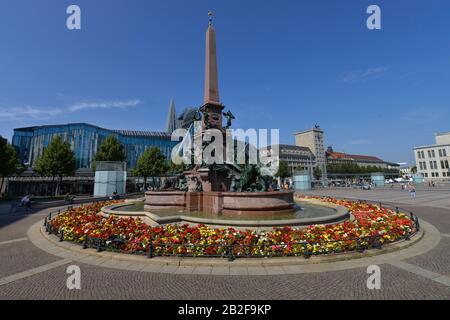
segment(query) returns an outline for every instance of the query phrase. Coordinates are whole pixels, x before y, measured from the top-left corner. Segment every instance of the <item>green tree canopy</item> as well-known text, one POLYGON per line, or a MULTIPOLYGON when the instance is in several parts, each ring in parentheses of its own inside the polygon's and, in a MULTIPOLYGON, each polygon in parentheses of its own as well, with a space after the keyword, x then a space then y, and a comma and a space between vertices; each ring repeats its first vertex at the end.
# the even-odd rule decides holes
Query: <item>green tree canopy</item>
POLYGON ((155 147, 152 147, 145 150, 145 151, 139 159, 136 167, 133 171, 133 175, 136 176, 144 177, 144 187, 146 187, 147 178, 150 177, 155 178, 153 177, 158 176, 164 174, 167 170, 166 161, 165 157, 161 152, 159 148, 155 147))
POLYGON ((7 142, 7 140, 0 136, 0 177, 5 177, 13 174, 17 172, 20 166, 20 162, 16 151, 12 145, 7 142))
POLYGON ((120 161, 122 162, 126 160, 126 154, 123 145, 119 141, 116 136, 110 135, 100 144, 98 152, 97 152, 94 161, 120 161))
POLYGON ((178 174, 180 174, 188 170, 188 166, 183 163, 182 163, 178 165, 171 161, 169 161, 169 165, 167 169, 167 173, 175 175, 178 174))
POLYGON ((360 166, 355 163, 342 163, 340 164, 328 164, 327 169, 328 173, 351 174, 366 174, 376 172, 381 172, 395 174, 399 174, 399 169, 389 169, 377 166, 360 166))
POLYGON ((4 177, 9 176, 20 171, 21 164, 17 155, 16 151, 13 146, 8 143, 7 140, 0 136, 0 176, 1 180, 0 187, 0 191, 3 189, 4 177))
POLYGON ((321 179, 322 175, 322 170, 317 166, 316 166, 313 171, 314 178, 317 180, 321 179))
POLYGON ((63 177, 74 175, 76 169, 76 165, 74 153, 71 149, 69 143, 63 140, 61 136, 56 136, 44 150, 42 155, 36 159, 34 167, 35 171, 42 176, 46 176, 54 178, 58 178, 55 191, 55 195, 59 194, 60 187, 63 177))
POLYGON ((289 167, 288 168, 288 163, 284 161, 281 161, 280 160, 278 169, 275 175, 275 177, 286 178, 290 176, 289 167))

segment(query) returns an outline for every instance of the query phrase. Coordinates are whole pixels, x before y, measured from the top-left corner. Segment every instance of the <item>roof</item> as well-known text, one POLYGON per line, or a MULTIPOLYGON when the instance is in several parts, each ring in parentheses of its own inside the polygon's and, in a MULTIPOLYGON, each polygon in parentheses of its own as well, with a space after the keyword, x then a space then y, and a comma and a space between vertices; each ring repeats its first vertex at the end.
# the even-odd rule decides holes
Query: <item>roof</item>
POLYGON ((432 145, 422 146, 414 147, 413 150, 425 149, 429 149, 443 147, 450 146, 450 144, 436 144, 432 145))
POLYGON ((280 144, 276 145, 272 145, 268 147, 273 148, 279 146, 280 149, 286 149, 302 151, 311 152, 311 150, 307 147, 292 145, 283 144, 280 144))
POLYGON ((307 130, 294 132, 294 136, 295 135, 311 132, 313 131, 316 132, 324 133, 324 131, 319 127, 321 126, 316 125, 314 128, 308 129, 307 130))
POLYGON ((151 137, 166 138, 170 138, 171 134, 167 132, 147 131, 141 131, 123 130, 110 130, 124 136, 129 136, 138 137, 136 136, 143 137, 151 137))
POLYGON ((327 152, 327 157, 333 159, 343 159, 360 160, 364 161, 381 162, 385 162, 379 158, 374 156, 360 155, 348 154, 340 152, 327 152))
POLYGON ((125 130, 107 129, 96 126, 91 124, 85 123, 70 123, 66 124, 47 125, 39 126, 35 126, 20 128, 15 128, 14 131, 32 131, 45 128, 56 127, 80 126, 87 126, 98 129, 103 130, 110 131, 110 132, 125 136, 142 137, 151 137, 169 139, 171 138, 171 134, 167 132, 151 131, 147 131, 125 130))

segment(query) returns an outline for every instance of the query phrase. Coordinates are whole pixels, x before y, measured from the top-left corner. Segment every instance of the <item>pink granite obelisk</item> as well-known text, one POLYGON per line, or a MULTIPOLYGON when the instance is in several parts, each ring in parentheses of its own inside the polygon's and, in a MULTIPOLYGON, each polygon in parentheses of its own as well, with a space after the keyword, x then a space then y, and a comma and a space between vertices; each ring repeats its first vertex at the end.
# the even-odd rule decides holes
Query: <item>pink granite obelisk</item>
POLYGON ((203 129, 207 129, 212 128, 222 130, 222 111, 224 107, 220 102, 218 83, 218 72, 216 52, 216 38, 215 31, 212 24, 212 13, 209 11, 209 23, 206 35, 205 65, 205 75, 204 98, 203 106, 200 109, 203 115, 203 129))
POLYGON ((212 24, 212 14, 213 13, 209 12, 210 19, 209 20, 209 25, 206 34, 205 74, 204 100, 204 104, 210 103, 215 104, 220 104, 219 94, 218 89, 218 72, 217 68, 216 47, 216 38, 215 31, 212 24))

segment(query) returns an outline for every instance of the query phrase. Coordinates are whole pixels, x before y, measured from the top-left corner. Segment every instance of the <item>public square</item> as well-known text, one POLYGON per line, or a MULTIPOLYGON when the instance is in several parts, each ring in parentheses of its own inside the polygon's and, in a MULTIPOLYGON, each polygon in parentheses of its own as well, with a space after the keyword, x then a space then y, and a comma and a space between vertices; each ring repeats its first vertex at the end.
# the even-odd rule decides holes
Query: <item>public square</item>
POLYGON ((35 210, 31 213, 20 211, 14 214, 9 213, 10 207, 5 204, 1 206, 1 232, 0 236, 1 256, 0 299, 194 299, 374 299, 450 299, 450 293, 450 212, 449 187, 442 187, 430 190, 426 187, 418 190, 417 199, 409 199, 409 193, 398 188, 394 190, 385 188, 377 190, 334 189, 311 191, 311 194, 362 199, 376 199, 383 202, 393 204, 412 211, 421 219, 433 225, 439 231, 434 236, 436 242, 431 250, 405 260, 388 260, 380 264, 381 272, 381 290, 369 290, 366 285, 368 275, 364 263, 358 267, 358 259, 336 264, 334 268, 343 268, 343 270, 321 272, 324 268, 320 264, 295 268, 288 266, 277 268, 277 275, 269 275, 259 268, 246 267, 230 268, 232 275, 213 275, 208 267, 175 267, 155 269, 148 271, 135 271, 132 263, 125 264, 121 270, 84 263, 73 263, 70 258, 64 259, 41 250, 32 244, 27 237, 27 233, 33 224, 42 220, 51 209, 35 210), (69 290, 66 285, 67 278, 66 267, 72 264, 78 264, 81 269, 81 290, 69 290))
MULTIPOLYGON (((157 300, 161 301, 186 300, 237 308, 228 301, 243 300, 244 315, 260 315, 249 301, 306 300, 450 300, 450 161, 449 96, 450 43, 446 40, 450 3, 400 0, 378 0, 371 4, 358 1, 316 1, 198 0, 134 1, 79 0, 69 4, 58 1, 4 0, 0 7, 0 31, 5 47, 0 52, 0 145, 0 300, 157 300)), ((177 314, 203 316, 204 307, 190 309, 188 303, 177 314)))

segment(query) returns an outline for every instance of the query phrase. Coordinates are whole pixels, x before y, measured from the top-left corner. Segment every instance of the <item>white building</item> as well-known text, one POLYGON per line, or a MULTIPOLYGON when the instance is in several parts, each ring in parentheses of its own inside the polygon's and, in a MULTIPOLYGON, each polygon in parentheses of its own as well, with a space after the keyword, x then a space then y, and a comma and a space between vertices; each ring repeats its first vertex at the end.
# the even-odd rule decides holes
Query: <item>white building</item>
POLYGON ((450 171, 449 167, 450 159, 450 132, 436 135, 435 139, 437 144, 427 146, 415 147, 414 150, 417 172, 423 175, 426 180, 435 180, 446 181, 450 180, 450 171))
POLYGON ((316 162, 316 166, 321 170, 322 176, 322 181, 324 185, 326 184, 327 174, 326 160, 326 156, 324 146, 324 131, 317 125, 312 129, 295 133, 295 145, 299 147, 309 148, 309 149, 313 154, 315 158, 316 162))

